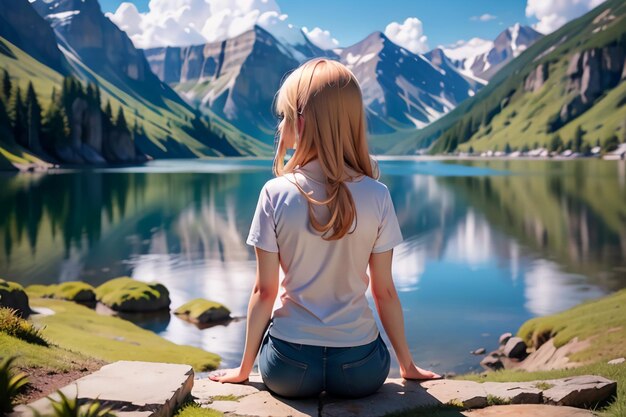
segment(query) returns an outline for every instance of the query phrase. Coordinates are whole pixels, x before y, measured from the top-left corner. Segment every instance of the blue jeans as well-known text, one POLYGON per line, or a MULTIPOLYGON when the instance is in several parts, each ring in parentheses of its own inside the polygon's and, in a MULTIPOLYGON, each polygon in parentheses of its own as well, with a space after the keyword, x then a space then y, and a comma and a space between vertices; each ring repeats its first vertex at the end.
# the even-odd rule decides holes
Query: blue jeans
POLYGON ((382 386, 388 375, 390 367, 390 357, 388 349, 380 336, 373 342, 366 345, 351 347, 325 347, 292 343, 270 336, 268 332, 265 336, 260 350, 259 361, 259 369, 263 381, 270 391, 283 397, 298 398, 318 396, 323 390, 333 396, 354 398, 366 396, 374 393, 382 386))

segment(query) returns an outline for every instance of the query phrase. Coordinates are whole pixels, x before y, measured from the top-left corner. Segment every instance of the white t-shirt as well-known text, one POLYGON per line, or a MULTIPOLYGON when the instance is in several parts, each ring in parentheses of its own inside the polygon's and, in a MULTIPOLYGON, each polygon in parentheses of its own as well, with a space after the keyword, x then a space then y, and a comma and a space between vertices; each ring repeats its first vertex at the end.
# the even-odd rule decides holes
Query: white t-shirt
MULTIPOLYGON (((382 183, 364 175, 353 181, 345 182, 352 195, 356 208, 356 229, 338 240, 327 241, 310 225, 307 201, 292 181, 296 180, 305 191, 312 191, 312 197, 318 200, 326 200, 325 178, 318 160, 312 160, 294 173, 271 179, 262 188, 247 240, 248 244, 270 252, 279 252, 284 277, 280 285, 280 302, 273 312, 273 325, 269 331, 272 336, 294 343, 332 347, 360 346, 374 341, 379 333, 365 294, 369 284, 369 278, 366 271, 371 253, 386 252, 401 243, 403 239, 388 188, 382 183)), ((324 225, 331 214, 326 206, 314 206, 316 217, 324 225)))

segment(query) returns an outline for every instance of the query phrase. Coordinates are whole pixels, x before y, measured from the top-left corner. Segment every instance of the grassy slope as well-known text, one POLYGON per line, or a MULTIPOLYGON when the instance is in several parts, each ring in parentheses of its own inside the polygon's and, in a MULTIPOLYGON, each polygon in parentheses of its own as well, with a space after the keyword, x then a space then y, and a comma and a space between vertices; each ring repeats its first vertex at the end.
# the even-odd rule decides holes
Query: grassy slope
MULTIPOLYGON (((119 107, 124 105, 125 115, 129 126, 133 126, 136 119, 142 125, 151 141, 160 149, 165 150, 164 142, 168 136, 190 149, 192 153, 198 157, 213 156, 221 156, 221 154, 187 133, 184 128, 191 128, 189 121, 193 118, 193 114, 188 108, 165 98, 165 106, 158 106, 140 97, 130 95, 104 79, 79 62, 73 61, 72 65, 77 72, 84 74, 85 78, 95 80, 100 85, 103 105, 110 99, 114 115, 119 107)), ((53 88, 60 92, 63 79, 62 75, 42 64, 0 36, 0 41, 9 49, 16 59, 0 53, 0 68, 7 69, 13 80, 14 88, 19 85, 24 93, 31 80, 38 95, 40 103, 44 109, 48 106, 53 88)), ((41 160, 18 146, 9 146, 3 144, 0 148, 0 160, 7 160, 13 163, 32 163, 43 164, 41 160)), ((223 128, 215 130, 226 133, 227 138, 237 138, 238 131, 231 126, 228 130, 223 128)), ((249 149, 249 154, 272 152, 256 144, 249 149)), ((216 124, 226 124, 214 115, 212 122, 216 124)))
POLYGON ((618 392, 617 399, 602 411, 601 415, 617 417, 626 415, 626 363, 608 366, 607 361, 616 358, 626 356, 626 289, 603 298, 585 303, 558 314, 533 319, 524 324, 517 334, 531 343, 534 336, 547 332, 555 337, 555 344, 562 345, 576 336, 581 340, 594 336, 593 342, 589 349, 573 355, 571 359, 592 362, 587 365, 577 368, 562 370, 531 372, 506 370, 477 375, 479 374, 464 375, 460 378, 479 381, 513 382, 552 379, 586 374, 600 375, 618 382, 618 392))
POLYGON ((154 362, 182 363, 192 365, 196 371, 215 369, 219 363, 219 356, 194 347, 177 345, 158 336, 152 332, 140 328, 129 322, 116 317, 100 315, 85 307, 71 302, 47 299, 31 299, 31 305, 36 311, 38 306, 55 310, 53 315, 33 315, 33 321, 42 328, 42 335, 55 346, 49 348, 28 344, 0 333, 0 355, 19 355, 17 366, 48 367, 54 370, 66 370, 76 366, 80 367, 80 362, 95 358, 110 362, 121 360, 134 360, 154 362))
MULTIPOLYGON (((560 109, 566 97, 562 95, 565 85, 563 78, 570 56, 577 51, 605 45, 616 39, 626 31, 626 3, 622 0, 610 0, 585 15, 569 23, 553 33, 539 40, 518 57, 498 72, 488 85, 444 117, 421 130, 409 140, 404 141, 393 147, 389 153, 396 154, 412 153, 418 148, 427 146, 465 117, 476 114, 484 102, 500 103, 512 90, 516 91, 509 105, 492 120, 492 132, 487 135, 484 126, 460 149, 465 150, 471 145, 477 150, 492 148, 497 144, 503 149, 507 141, 513 146, 533 145, 536 141, 541 145, 554 135, 545 133, 545 121, 560 109), (523 84, 527 75, 543 62, 550 62, 550 76, 546 85, 537 93, 523 93, 523 84), (606 29, 594 34, 596 26, 591 22, 609 7, 617 17, 606 29), (518 113, 515 117, 510 117, 514 110, 518 113)), ((557 131, 565 142, 573 137, 573 132, 579 124, 586 132, 585 141, 594 144, 597 138, 603 140, 610 133, 614 133, 626 116, 626 106, 617 107, 618 103, 626 97, 626 88, 623 83, 595 103, 594 107, 557 131)))

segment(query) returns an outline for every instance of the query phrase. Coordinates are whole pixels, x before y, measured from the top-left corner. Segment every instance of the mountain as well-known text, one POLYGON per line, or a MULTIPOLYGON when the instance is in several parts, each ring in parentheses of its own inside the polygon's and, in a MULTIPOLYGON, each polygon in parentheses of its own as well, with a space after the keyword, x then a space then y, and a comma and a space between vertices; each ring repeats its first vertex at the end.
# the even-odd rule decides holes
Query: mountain
POLYGON ((223 118, 247 134, 260 139, 267 144, 272 144, 276 122, 272 108, 274 96, 279 87, 284 74, 296 68, 301 61, 316 56, 327 56, 333 52, 326 52, 315 46, 303 36, 300 42, 284 44, 262 28, 255 25, 254 29, 228 40, 187 47, 172 47, 148 49, 145 53, 153 71, 161 80, 170 85, 193 106, 203 111, 208 111, 223 118))
POLYGON ((224 131, 213 126, 152 73, 142 51, 136 49, 125 33, 121 31, 103 15, 97 0, 71 0, 43 1, 13 0, 0 8, 0 64, 7 72, 13 88, 10 96, 5 98, 4 107, 11 106, 9 114, 16 114, 16 91, 20 91, 33 90, 28 103, 34 103, 34 117, 12 122, 14 134, 0 145, 9 155, 12 163, 43 165, 43 160, 54 163, 95 164, 143 161, 148 158, 189 157, 241 155, 225 137, 224 131), (55 132, 44 131, 50 128, 51 120, 56 120, 55 132))
MULTIPOLYGON (((461 75, 442 54, 435 52, 430 57, 435 58, 436 64, 423 55, 413 53, 392 42, 382 32, 374 32, 362 41, 341 51, 340 60, 353 71, 361 85, 368 118, 369 131, 375 135, 382 135, 392 133, 398 129, 421 128, 453 109, 461 102, 475 93, 483 85, 461 75)), ((375 151, 384 151, 385 144, 375 142, 375 151)))
MULTIPOLYGON (((53 30, 45 24, 33 8, 29 5, 28 1, 14 0, 0 0, 0 36, 29 54, 34 58, 51 68, 60 73, 67 73, 68 69, 68 65, 58 47, 53 30)), ((6 53, 7 49, 5 46, 0 53, 6 53)))
POLYGON ((272 111, 273 100, 284 76, 305 60, 315 57, 324 56, 341 61, 351 68, 361 83, 368 117, 369 129, 374 135, 372 146, 375 152, 384 152, 396 139, 397 133, 413 132, 416 127, 422 127, 449 111, 480 88, 483 83, 461 74, 443 54, 432 53, 433 62, 424 56, 414 54, 395 44, 379 32, 348 48, 336 52, 323 50, 315 46, 304 36, 300 40, 283 36, 281 41, 272 34, 259 27, 239 36, 225 41, 182 48, 175 47, 151 49, 144 51, 152 69, 159 78, 170 85, 193 106, 224 118, 250 136, 260 138, 266 143, 272 142, 276 124, 272 111))
POLYGON ((458 44, 450 48, 444 48, 444 52, 450 57, 456 66, 471 75, 482 80, 488 81, 506 64, 519 55, 531 45, 544 35, 536 31, 532 27, 515 24, 499 34, 493 42, 475 38, 466 43, 458 44))
POLYGON ((467 151, 471 147, 476 151, 550 147, 556 150, 563 148, 581 151, 586 147, 626 140, 626 3, 622 0, 609 0, 583 16, 570 22, 555 32, 539 40, 498 72, 491 80, 489 84, 471 99, 466 101, 445 117, 421 130, 411 139, 399 144, 391 151, 398 154, 411 153, 436 140, 431 152, 467 151))

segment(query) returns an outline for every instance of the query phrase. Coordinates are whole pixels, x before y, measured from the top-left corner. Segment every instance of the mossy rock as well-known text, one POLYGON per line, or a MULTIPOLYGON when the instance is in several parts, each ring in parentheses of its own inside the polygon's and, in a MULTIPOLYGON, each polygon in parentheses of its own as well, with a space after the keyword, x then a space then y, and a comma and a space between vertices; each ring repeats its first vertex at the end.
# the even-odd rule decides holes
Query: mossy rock
POLYGON ((20 317, 28 317, 32 312, 29 303, 28 296, 23 287, 19 284, 14 282, 6 281, 0 278, 0 307, 7 307, 16 310, 20 317))
POLYGON ((181 318, 196 324, 205 325, 213 323, 225 321, 231 319, 230 310, 223 305, 219 303, 199 298, 197 298, 186 303, 175 310, 173 313, 181 318))
POLYGON ((169 293, 166 287, 158 283, 147 283, 135 280, 129 277, 120 277, 109 281, 96 288, 95 292, 97 301, 98 301, 115 311, 132 313, 157 311, 169 309, 170 302, 169 293))
POLYGON ((43 298, 50 298, 85 303, 94 302, 96 299, 95 291, 94 287, 86 283, 78 281, 72 281, 59 284, 45 285, 33 285, 26 287, 26 293, 32 297, 43 298))

